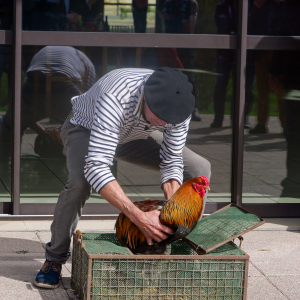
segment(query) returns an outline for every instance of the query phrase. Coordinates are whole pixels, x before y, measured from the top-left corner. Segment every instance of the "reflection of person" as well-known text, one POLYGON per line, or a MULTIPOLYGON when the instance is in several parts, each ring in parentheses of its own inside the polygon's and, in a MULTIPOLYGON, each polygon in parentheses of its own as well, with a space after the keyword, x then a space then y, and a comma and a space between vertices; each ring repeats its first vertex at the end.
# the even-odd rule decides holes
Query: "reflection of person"
MULTIPOLYGON (((70 100, 74 96, 78 95, 86 91, 93 85, 95 78, 95 72, 93 64, 82 52, 71 47, 57 46, 46 46, 34 56, 26 73, 24 83, 22 87, 21 118, 21 134, 23 134, 26 128, 29 127, 39 133, 44 130, 37 121, 50 116, 61 120, 65 120, 72 106, 70 100)), ((10 156, 13 116, 13 107, 11 102, 0 126, 0 159, 2 163, 7 163, 10 156)))
POLYGON ((1 88, 8 91, 8 99, 2 95, 1 96, 0 102, 0 106, 5 106, 10 102, 6 100, 13 98, 12 97, 12 84, 13 80, 12 75, 13 77, 12 66, 12 55, 11 50, 9 46, 2 46, 1 44, 0 49, 0 86, 6 81, 1 82, 2 76, 5 71, 7 74, 7 83, 6 87, 1 88))
POLYGON ((148 0, 132 0, 132 10, 134 22, 135 33, 145 33, 146 31, 147 20, 148 0))
POLYGON ((11 30, 13 25, 13 19, 14 5, 13 1, 9 0, 0 0, 0 30, 11 30))
POLYGON ((105 199, 125 214, 134 223, 138 226, 146 237, 148 245, 152 245, 152 239, 160 241, 166 238, 173 231, 160 223, 158 217, 159 211, 142 212, 129 200, 113 176, 110 170, 114 157, 121 160, 132 163, 141 167, 161 172, 161 185, 166 199, 170 198, 184 180, 200 175, 204 175, 210 178, 210 162, 185 147, 185 143, 192 112, 195 100, 192 94, 192 86, 185 75, 179 70, 168 68, 160 68, 156 71, 145 69, 118 69, 110 72, 104 76, 86 93, 72 99, 72 112, 64 124, 61 133, 70 174, 68 182, 60 195, 55 209, 54 218, 51 228, 52 235, 51 240, 46 246, 46 262, 36 277, 35 284, 41 287, 54 288, 58 286, 61 266, 68 259, 71 237, 81 215, 82 209, 91 192, 91 186, 105 199))
MULTIPOLYGON (((255 53, 255 62, 256 84, 258 93, 257 112, 257 124, 253 129, 249 130, 249 134, 260 134, 268 132, 267 124, 268 122, 270 98, 269 71, 270 63, 273 51, 271 50, 257 50, 255 53)), ((249 6, 248 29, 248 33, 254 35, 280 35, 281 33, 280 24, 282 20, 282 7, 283 3, 279 0, 256 0, 249 6)), ((285 117, 283 95, 284 97, 284 89, 279 78, 277 78, 278 82, 277 83, 278 90, 277 97, 279 112, 279 117, 282 129, 284 126, 285 117)))
MULTIPOLYGON (((214 110, 215 114, 214 119, 210 126, 213 128, 222 128, 225 111, 226 93, 231 72, 233 71, 233 79, 234 77, 234 69, 235 55, 233 51, 222 49, 217 50, 216 68, 217 74, 218 72, 214 94, 214 110)), ((224 0, 217 5, 215 12, 215 21, 217 28, 217 34, 235 34, 236 32, 237 13, 236 8, 236 0, 224 0)), ((250 129, 251 126, 248 120, 248 116, 250 112, 253 101, 253 87, 255 74, 254 73, 254 64, 252 60, 247 58, 246 68, 245 105, 245 116, 244 127, 250 129)))
MULTIPOLYGON (((162 12, 162 16, 164 24, 165 29, 165 33, 186 34, 192 34, 194 30, 196 23, 197 18, 198 2, 195 0, 166 0, 163 7, 162 12)), ((169 66, 175 68, 180 67, 186 69, 193 69, 193 49, 179 48, 174 48, 170 49, 161 49, 159 52, 160 66, 169 66)), ((193 86, 193 94, 196 99, 197 91, 192 72, 186 72, 182 71, 188 76, 189 81, 193 86)), ((192 113, 192 121, 202 121, 195 104, 195 107, 192 113)))
MULTIPOLYGON (((25 10, 23 13, 23 25, 25 30, 61 31, 73 29, 81 29, 77 27, 81 27, 84 16, 88 16, 90 12, 89 2, 85 0, 45 0, 41 1, 33 0, 25 0, 24 4, 25 6, 25 10)), ((93 4, 91 1, 91 5, 93 4)))
MULTIPOLYGON (((10 56, 11 50, 9 46, 1 45, 0 48, 0 83, 1 81, 2 75, 4 71, 7 72, 8 82, 8 90, 9 98, 11 98, 12 84, 12 78, 11 78, 13 74, 11 70, 13 69, 12 67, 12 63, 10 60, 10 56)), ((13 2, 10 0, 0 0, 0 30, 10 30, 14 28, 12 28, 13 20, 13 2)), ((0 105, 4 105, 3 99, 0 99, 0 105)))
MULTIPOLYGON (((300 182, 300 58, 300 50, 296 51, 274 51, 270 67, 270 82, 272 90, 277 94, 280 89, 277 84, 279 77, 283 84, 285 92, 284 101, 286 114, 284 130, 284 134, 287 142, 287 176, 282 182, 283 189, 281 197, 290 197, 299 198, 300 182)), ((280 23, 282 31, 282 35, 287 36, 300 36, 300 4, 298 0, 284 0, 282 11, 284 16, 280 23)))

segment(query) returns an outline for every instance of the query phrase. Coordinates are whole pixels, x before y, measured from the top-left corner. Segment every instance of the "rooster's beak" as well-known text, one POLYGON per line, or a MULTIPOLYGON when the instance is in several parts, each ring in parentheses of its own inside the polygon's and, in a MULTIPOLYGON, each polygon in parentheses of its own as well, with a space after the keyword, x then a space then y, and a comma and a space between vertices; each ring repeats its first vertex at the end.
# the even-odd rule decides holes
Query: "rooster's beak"
POLYGON ((210 187, 206 186, 203 186, 204 189, 209 190, 210 190, 210 187))

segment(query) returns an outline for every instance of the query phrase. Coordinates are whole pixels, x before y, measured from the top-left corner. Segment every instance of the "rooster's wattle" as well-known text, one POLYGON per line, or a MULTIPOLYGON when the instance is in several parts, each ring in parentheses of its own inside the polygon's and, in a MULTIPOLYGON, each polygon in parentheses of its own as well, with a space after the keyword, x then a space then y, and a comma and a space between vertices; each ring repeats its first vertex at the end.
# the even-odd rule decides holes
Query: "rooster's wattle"
POLYGON ((121 245, 129 248, 133 253, 150 254, 161 254, 165 252, 167 245, 186 236, 193 230, 201 216, 204 208, 204 195, 209 187, 208 188, 209 182, 205 176, 201 176, 190 179, 183 183, 173 196, 168 201, 164 200, 147 200, 133 203, 142 211, 147 212, 154 210, 161 210, 160 222, 169 227, 174 231, 174 234, 159 243, 155 241, 153 245, 149 246, 144 235, 136 225, 127 217, 122 213, 119 215, 115 225, 116 235, 121 245))

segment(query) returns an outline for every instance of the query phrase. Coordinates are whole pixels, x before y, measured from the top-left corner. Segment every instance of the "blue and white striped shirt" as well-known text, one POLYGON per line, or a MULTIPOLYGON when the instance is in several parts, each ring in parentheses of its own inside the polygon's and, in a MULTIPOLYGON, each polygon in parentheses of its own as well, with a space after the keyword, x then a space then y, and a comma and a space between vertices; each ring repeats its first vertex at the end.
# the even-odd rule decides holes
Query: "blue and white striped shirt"
POLYGON ((78 86, 83 93, 87 91, 92 87, 95 82, 95 70, 94 66, 87 56, 82 52, 72 47, 68 46, 46 46, 36 53, 31 61, 28 69, 25 76, 25 81, 28 80, 26 76, 28 73, 38 71, 46 75, 54 75, 59 74, 66 77, 71 81, 78 86))
POLYGON ((147 69, 118 69, 110 72, 98 80, 94 86, 84 94, 72 98, 73 110, 74 116, 70 120, 73 125, 80 125, 91 130, 88 153, 86 157, 86 164, 84 169, 84 173, 87 180, 98 193, 106 184, 115 179, 111 172, 109 166, 113 165, 113 160, 117 145, 122 144, 139 139, 147 139, 153 130, 163 130, 163 141, 160 152, 160 156, 162 160, 160 165, 161 175, 161 184, 171 179, 176 179, 181 185, 183 178, 183 166, 182 151, 185 143, 189 125, 190 117, 180 124, 174 125, 168 124, 164 127, 160 125, 147 130, 145 127, 149 125, 139 110, 141 104, 145 82, 154 71, 147 69))

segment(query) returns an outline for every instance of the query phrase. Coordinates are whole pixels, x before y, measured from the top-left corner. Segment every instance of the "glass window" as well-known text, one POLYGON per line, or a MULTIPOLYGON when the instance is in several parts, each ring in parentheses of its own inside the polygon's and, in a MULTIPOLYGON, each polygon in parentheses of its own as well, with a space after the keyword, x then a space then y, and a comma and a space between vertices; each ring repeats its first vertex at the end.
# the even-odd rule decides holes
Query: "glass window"
MULTIPOLYGON (((84 93, 92 85, 93 67, 95 71, 95 81, 114 69, 131 67, 155 69, 161 66, 167 66, 182 69, 188 77, 193 86, 193 93, 196 99, 196 104, 187 139, 186 146, 193 151, 208 160, 212 165, 211 190, 208 201, 213 202, 230 202, 231 194, 231 150, 232 144, 231 111, 233 95, 233 87, 234 51, 228 50, 224 51, 209 49, 123 48, 110 48, 78 47, 84 62, 89 68, 81 67, 80 62, 67 70, 64 66, 73 60, 68 60, 74 51, 73 47, 39 47, 23 46, 23 52, 24 80, 22 88, 22 129, 23 134, 21 152, 22 171, 21 176, 21 202, 51 202, 56 203, 58 195, 67 181, 68 173, 65 156, 61 153, 63 148, 59 141, 59 137, 56 130, 64 121, 71 111, 71 97, 84 93), (60 59, 65 61, 57 64, 60 59), (87 77, 92 80, 86 82, 87 77)), ((164 197, 160 184, 160 176, 159 172, 143 169, 120 160, 113 161, 112 171, 127 195, 133 200, 141 200, 147 197, 154 199, 163 199, 164 197)), ((98 202, 105 201, 94 191, 89 202, 98 202)))
POLYGON ((255 99, 249 119, 254 128, 245 132, 244 174, 243 175, 243 203, 300 203, 300 162, 299 158, 300 148, 300 78, 299 51, 282 51, 261 50, 257 51, 252 51, 251 55, 254 60, 256 77, 255 88, 255 99))
POLYGON ((10 160, 12 141, 12 125, 13 121, 12 114, 12 108, 10 104, 12 100, 13 82, 13 75, 12 46, 7 46, 1 45, 0 48, 0 202, 11 202, 11 158, 10 160))
POLYGON ((0 30, 12 30, 13 28, 13 24, 14 16, 13 18, 14 10, 14 1, 8 0, 1 0, 0 3, 0 30))
POLYGON ((300 23, 299 19, 300 9, 300 2, 297 0, 254 0, 249 4, 248 17, 248 35, 258 35, 281 36, 300 36, 300 23))
POLYGON ((50 31, 74 31, 97 32, 150 33, 203 34, 235 34, 237 20, 236 1, 222 1, 216 0, 208 1, 186 0, 77 0, 72 0, 68 1, 58 0, 23 0, 23 30, 50 31))

